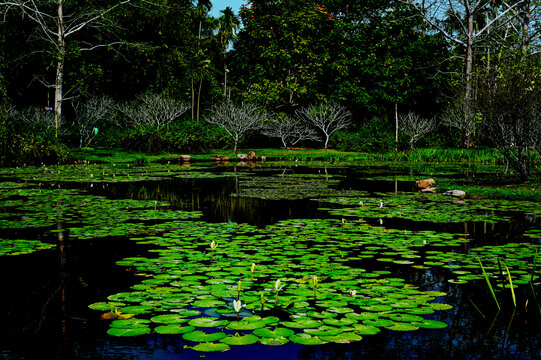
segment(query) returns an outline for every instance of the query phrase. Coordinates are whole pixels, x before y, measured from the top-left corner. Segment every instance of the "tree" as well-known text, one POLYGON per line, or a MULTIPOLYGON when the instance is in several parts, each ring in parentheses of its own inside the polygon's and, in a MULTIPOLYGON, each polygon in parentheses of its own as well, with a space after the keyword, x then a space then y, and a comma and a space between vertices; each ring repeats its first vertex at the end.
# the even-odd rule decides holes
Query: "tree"
POLYGON ((541 72, 538 66, 516 63, 500 65, 498 69, 484 78, 479 89, 476 104, 483 121, 484 129, 491 142, 502 154, 508 166, 517 171, 523 181, 529 180, 532 164, 531 152, 536 151, 539 157, 541 153, 541 72))
POLYGON ((131 120, 131 124, 137 126, 144 125, 148 125, 157 130, 159 130, 178 118, 187 111, 191 107, 186 103, 177 101, 166 96, 154 94, 149 94, 138 98, 138 100, 133 102, 123 104, 118 107, 119 111, 131 120))
POLYGON ((416 114, 412 112, 408 112, 408 113, 399 117, 399 123, 402 129, 410 138, 410 148, 414 149, 416 143, 422 138, 429 133, 433 131, 437 128, 437 123, 435 118, 423 118, 416 114))
POLYGON ((267 136, 272 137, 280 138, 285 149, 295 146, 298 143, 305 140, 317 141, 321 140, 314 128, 309 124, 296 117, 291 117, 286 115, 282 115, 275 119, 272 119, 265 123, 262 133, 267 136))
POLYGON ((228 71, 226 59, 227 49, 237 30, 240 25, 240 20, 234 13, 231 7, 226 7, 225 9, 220 11, 222 14, 218 20, 218 32, 217 34, 220 45, 223 51, 224 69, 224 96, 227 96, 227 75, 228 71))
POLYGON ((113 103, 112 99, 104 96, 100 97, 93 97, 85 102, 76 102, 73 107, 75 112, 75 120, 78 126, 80 139, 79 147, 81 148, 90 145, 99 130, 98 126, 104 121, 111 112, 113 103))
MULTIPOLYGON (((414 0, 405 2, 415 8, 420 16, 435 30, 441 34, 456 46, 463 49, 464 57, 464 85, 463 96, 465 122, 470 123, 474 122, 473 99, 474 49, 481 46, 499 28, 509 22, 509 15, 529 0, 518 0, 509 5, 503 7, 501 11, 495 12, 490 16, 482 16, 493 6, 497 6, 498 2, 491 0, 414 0)), ((473 142, 470 134, 464 137, 464 146, 469 147, 473 142)))
MULTIPOLYGON (((62 114, 62 103, 66 98, 66 94, 70 91, 64 91, 64 80, 66 61, 68 53, 76 48, 68 45, 68 40, 91 28, 103 33, 111 28, 110 17, 113 12, 128 4, 135 2, 137 0, 122 0, 111 5, 107 5, 101 8, 93 8, 91 4, 80 2, 65 2, 65 0, 56 0, 56 4, 46 0, 0 0, 0 8, 6 14, 11 11, 18 11, 21 16, 30 19, 35 23, 37 36, 48 45, 48 50, 54 60, 56 71, 54 83, 55 94, 54 99, 54 109, 55 131, 57 136, 62 114)), ((106 41, 77 48, 77 51, 90 50, 115 44, 124 44, 121 42, 106 41)))
POLYGON ((235 105, 230 102, 225 102, 220 104, 215 105, 211 111, 212 115, 205 120, 209 123, 217 125, 224 129, 229 136, 233 139, 234 143, 233 152, 237 152, 237 147, 239 142, 247 131, 261 129, 264 120, 268 118, 268 116, 262 109, 255 105, 249 104, 235 105))
POLYGON ((334 102, 315 105, 301 108, 296 111, 297 115, 320 130, 324 135, 324 146, 327 150, 328 142, 333 133, 339 130, 344 129, 351 125, 351 113, 343 106, 334 102))
POLYGON ((262 104, 268 108, 272 108, 278 111, 291 113, 296 107, 323 100, 325 96, 320 90, 324 83, 321 79, 326 78, 329 68, 331 41, 334 25, 334 18, 322 5, 291 0, 279 0, 275 1, 250 2, 250 6, 241 7, 240 15, 243 25, 234 42, 234 49, 232 53, 232 68, 236 76, 235 80, 241 96, 248 101, 262 104))
POLYGON ((472 116, 465 116, 470 110, 464 109, 468 106, 464 101, 464 96, 458 96, 456 100, 452 101, 442 113, 442 122, 446 127, 457 129, 461 135, 461 145, 469 149, 474 143, 474 137, 478 130, 479 126, 479 118, 472 116))

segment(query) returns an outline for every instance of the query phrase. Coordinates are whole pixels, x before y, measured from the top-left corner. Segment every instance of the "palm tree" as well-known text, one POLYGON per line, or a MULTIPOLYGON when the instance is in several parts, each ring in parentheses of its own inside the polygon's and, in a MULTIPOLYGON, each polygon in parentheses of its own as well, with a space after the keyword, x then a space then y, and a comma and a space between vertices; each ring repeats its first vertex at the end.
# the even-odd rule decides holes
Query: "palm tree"
POLYGON ((219 42, 223 50, 224 62, 224 96, 226 96, 227 88, 227 72, 226 53, 230 42, 236 33, 237 30, 240 25, 240 20, 234 13, 231 7, 227 7, 219 12, 223 13, 218 20, 218 34, 217 34, 219 42))
MULTIPOLYGON (((194 15, 199 21, 197 52, 199 59, 205 52, 200 48, 201 44, 202 23, 204 18, 205 18, 212 7, 212 4, 210 0, 198 0, 193 13, 194 15)), ((192 119, 195 118, 199 122, 200 99, 201 95, 201 91, 203 79, 203 73, 206 66, 200 69, 199 78, 199 82, 197 102, 197 107, 195 101, 194 76, 191 77, 191 93, 192 115, 192 119)), ((207 63, 207 61, 203 61, 202 63, 207 63)))

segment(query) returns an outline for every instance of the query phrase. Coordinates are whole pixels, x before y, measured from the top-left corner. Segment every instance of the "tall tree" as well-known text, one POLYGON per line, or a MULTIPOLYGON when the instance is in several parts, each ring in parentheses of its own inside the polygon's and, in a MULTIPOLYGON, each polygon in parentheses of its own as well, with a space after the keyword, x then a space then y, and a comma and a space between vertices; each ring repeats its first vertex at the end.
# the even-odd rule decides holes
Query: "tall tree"
MULTIPOLYGON (((430 26, 445 37, 456 46, 463 49, 464 63, 464 96, 463 100, 464 106, 464 117, 472 122, 475 115, 473 111, 473 96, 474 52, 475 48, 486 42, 486 38, 498 28, 505 25, 509 20, 509 15, 516 9, 520 8, 527 0, 517 0, 509 4, 501 1, 507 5, 489 17, 482 15, 487 12, 490 7, 499 5, 499 1, 489 0, 415 0, 407 1, 430 26), (450 23, 455 25, 448 27, 450 23)), ((473 142, 469 136, 464 138, 464 146, 469 147, 473 142)))
MULTIPOLYGON (((36 34, 43 41, 48 44, 52 58, 54 59, 56 71, 54 82, 55 95, 54 101, 55 126, 57 135, 62 111, 62 105, 67 92, 64 91, 64 79, 67 53, 72 50, 67 41, 84 31, 91 29, 104 32, 111 28, 110 18, 113 12, 129 4, 137 2, 134 0, 124 0, 98 7, 94 7, 90 4, 85 2, 76 2, 61 0, 57 0, 53 3, 45 0, 0 0, 0 8, 5 13, 12 11, 18 11, 21 16, 31 19, 36 26, 36 34)), ((117 41, 108 41, 91 44, 78 50, 88 50, 106 46, 112 46, 117 41)))
POLYGON ((225 9, 220 11, 222 14, 218 20, 218 39, 223 52, 224 70, 224 96, 227 96, 227 75, 228 71, 226 58, 227 50, 231 41, 236 33, 239 26, 240 26, 240 22, 239 18, 235 15, 231 7, 226 7, 225 9))

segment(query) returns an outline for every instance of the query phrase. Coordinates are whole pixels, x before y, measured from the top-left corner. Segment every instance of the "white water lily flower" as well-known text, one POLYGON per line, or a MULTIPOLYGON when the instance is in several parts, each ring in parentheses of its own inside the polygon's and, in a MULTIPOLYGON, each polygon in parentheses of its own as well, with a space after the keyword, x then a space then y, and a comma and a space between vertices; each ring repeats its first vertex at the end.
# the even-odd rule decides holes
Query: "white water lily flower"
POLYGON ((253 274, 255 270, 256 264, 254 263, 252 263, 251 268, 251 273, 253 274))
POLYGON ((355 296, 357 291, 355 290, 351 290, 350 293, 352 296, 355 296))
POLYGON ((212 241, 210 245, 211 249, 213 250, 217 247, 217 243, 214 241, 212 241))
POLYGON ((381 210, 381 207, 382 209, 384 204, 382 200, 381 199, 379 206, 381 210))
POLYGON ((239 300, 233 300, 233 306, 234 310, 238 313, 242 310, 242 308, 246 306, 246 304, 241 304, 243 303, 239 300))
POLYGON ((279 278, 278 281, 277 279, 274 285, 274 287, 276 291, 280 291, 283 287, 285 285, 281 285, 281 282, 279 278))

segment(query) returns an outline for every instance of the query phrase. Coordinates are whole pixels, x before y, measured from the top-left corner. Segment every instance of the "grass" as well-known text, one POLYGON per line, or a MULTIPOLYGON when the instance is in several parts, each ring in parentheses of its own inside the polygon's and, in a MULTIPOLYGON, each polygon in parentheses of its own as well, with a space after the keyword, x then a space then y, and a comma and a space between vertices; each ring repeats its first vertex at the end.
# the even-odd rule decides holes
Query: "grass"
MULTIPOLYGON (((532 174, 528 183, 522 182, 517 175, 510 174, 506 175, 501 175, 501 155, 494 149, 417 149, 405 152, 393 152, 384 154, 374 153, 349 152, 330 149, 285 149, 265 148, 263 149, 241 149, 239 153, 247 153, 252 150, 259 156, 266 156, 269 161, 303 163, 323 166, 331 163, 337 165, 347 165, 396 164, 418 168, 424 166, 428 169, 432 166, 453 166, 461 167, 466 166, 474 168, 475 177, 456 178, 438 177, 437 182, 438 192, 456 189, 465 190, 469 198, 495 198, 513 200, 528 200, 541 201, 541 176, 539 172, 532 174)), ((74 159, 100 163, 124 163, 165 161, 178 159, 180 153, 147 154, 140 152, 133 152, 114 149, 88 149, 73 149, 74 159)), ((190 154, 194 161, 210 161, 211 155, 220 154, 236 160, 236 153, 220 150, 215 150, 208 154, 190 154)), ((428 171, 417 171, 422 172, 432 173, 428 171)))

